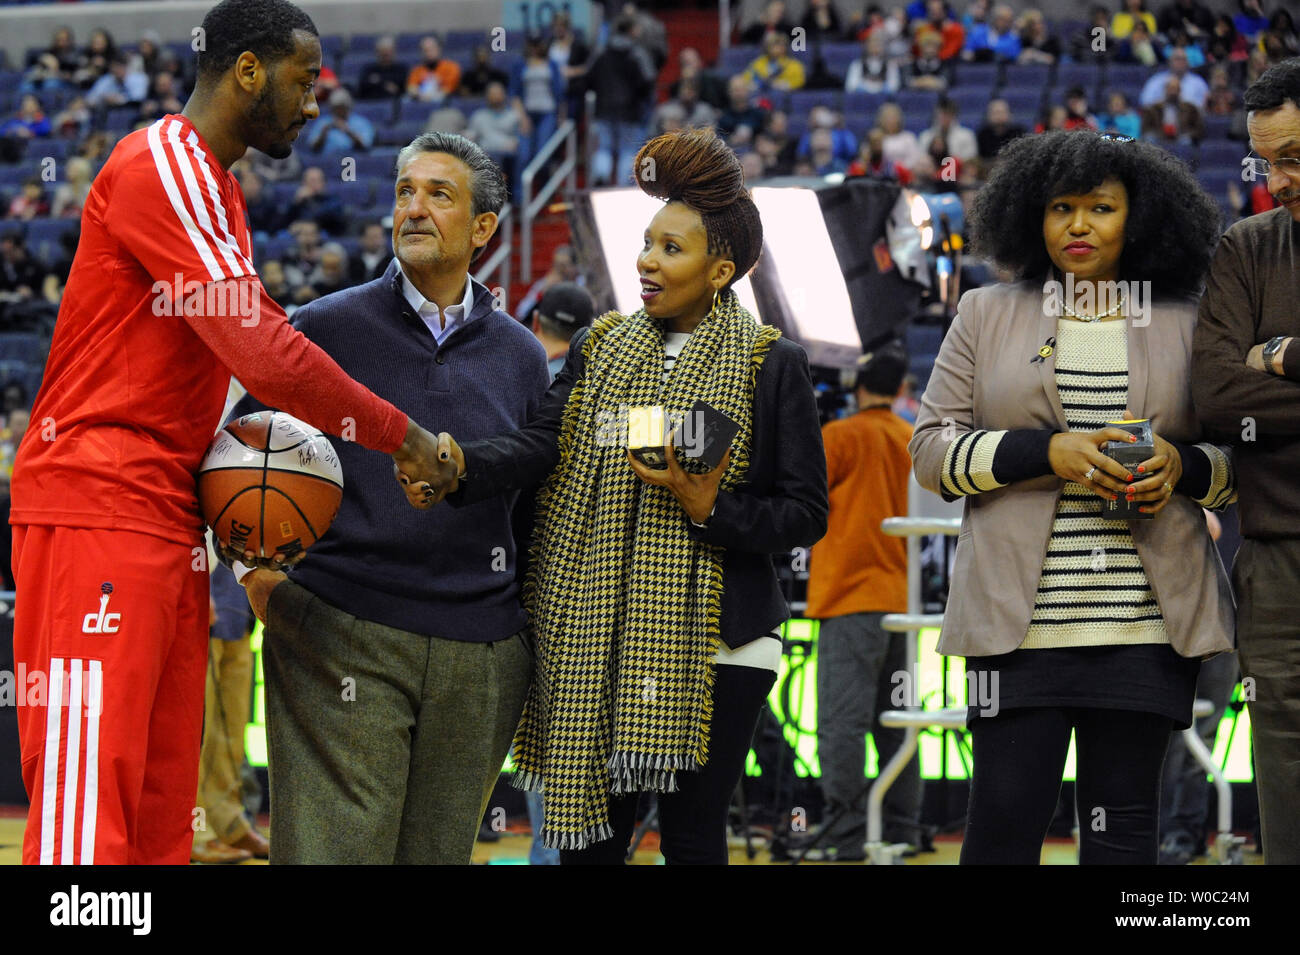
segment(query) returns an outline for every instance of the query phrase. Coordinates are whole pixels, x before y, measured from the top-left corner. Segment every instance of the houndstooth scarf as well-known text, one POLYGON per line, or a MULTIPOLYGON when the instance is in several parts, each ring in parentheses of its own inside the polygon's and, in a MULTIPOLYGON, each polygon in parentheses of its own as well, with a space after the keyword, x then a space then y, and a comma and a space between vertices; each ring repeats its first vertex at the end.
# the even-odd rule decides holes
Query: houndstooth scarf
MULTIPOLYGON (((707 762, 714 658, 719 646, 723 549, 690 540, 685 512, 667 488, 643 483, 628 463, 622 410, 655 403, 679 417, 700 398, 741 424, 720 489, 733 489, 742 481, 749 463, 753 398, 757 371, 779 331, 759 324, 728 290, 689 338, 665 385, 663 327, 642 309, 627 317, 613 311, 597 319, 583 345, 585 376, 574 385, 561 421, 560 461, 539 494, 530 568, 523 593, 537 637, 537 672, 515 738, 516 787, 545 792, 544 843, 551 848, 578 849, 613 836, 607 809, 609 794, 677 790, 675 772, 695 770, 707 762)), ((703 462, 678 456, 687 471, 704 470, 703 462)))

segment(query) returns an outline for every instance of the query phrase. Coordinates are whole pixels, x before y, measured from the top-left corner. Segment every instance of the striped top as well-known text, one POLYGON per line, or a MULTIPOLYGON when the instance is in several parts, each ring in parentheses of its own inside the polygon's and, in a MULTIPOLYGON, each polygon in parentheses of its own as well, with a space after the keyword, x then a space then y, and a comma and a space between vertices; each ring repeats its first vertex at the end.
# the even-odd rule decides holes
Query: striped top
MULTIPOLYGON (((1042 567, 1033 615, 1022 648, 1169 643, 1164 621, 1143 569, 1127 523, 1101 518, 1101 498, 1073 480, 1063 486, 1042 567)), ((1069 431, 1092 431, 1124 416, 1128 398, 1126 320, 1083 323, 1062 317, 1058 323, 1055 362, 1057 388, 1069 431)), ((942 479, 945 490, 956 497, 1005 487, 1012 472, 1028 477, 1024 462, 1007 463, 1008 447, 1017 443, 1018 432, 978 430, 956 436, 945 456, 942 479)), ((1232 497, 1230 465, 1224 453, 1209 443, 1194 446, 1209 459, 1209 487, 1197 502, 1206 507, 1221 507, 1232 497)), ((1050 466, 1041 461, 1037 474, 1050 474, 1050 466)), ((1185 453, 1184 476, 1191 471, 1185 453)))

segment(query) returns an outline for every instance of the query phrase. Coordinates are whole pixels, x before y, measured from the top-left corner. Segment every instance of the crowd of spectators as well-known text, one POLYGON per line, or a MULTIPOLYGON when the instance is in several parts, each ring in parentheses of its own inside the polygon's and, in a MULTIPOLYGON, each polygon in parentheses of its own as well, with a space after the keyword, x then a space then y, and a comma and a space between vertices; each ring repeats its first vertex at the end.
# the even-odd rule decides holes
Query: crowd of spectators
MULTIPOLYGON (((1265 68, 1298 50, 1293 19, 1283 6, 1265 11, 1258 0, 1240 0, 1235 13, 1212 13, 1197 0, 1172 0, 1155 12, 1142 0, 1090 8, 1086 22, 1050 25, 1039 10, 991 0, 971 0, 960 8, 944 0, 917 0, 891 8, 868 2, 850 17, 828 0, 809 0, 797 22, 788 20, 784 2, 773 0, 732 38, 744 60, 687 46, 670 61, 664 25, 635 3, 609 5, 613 14, 591 44, 559 13, 545 34, 516 40, 507 54, 490 38, 449 53, 444 37, 431 33, 408 45, 391 36, 375 38, 372 52, 326 57, 316 91, 323 115, 305 129, 293 156, 279 161, 252 151, 237 164, 269 292, 288 309, 382 271, 389 253, 384 218, 389 186, 375 165, 362 185, 339 174, 338 158, 392 150, 424 129, 461 132, 499 160, 517 197, 524 169, 566 118, 584 119, 584 95, 595 94, 591 121, 585 128, 588 186, 627 183, 636 149, 651 135, 688 126, 713 125, 736 151, 750 180, 782 176, 868 176, 970 195, 988 173, 1001 147, 1019 134, 1054 129, 1095 128, 1178 147, 1201 143, 1209 123, 1229 122, 1237 139, 1245 139, 1240 91, 1265 68), (1044 65, 1100 61, 1146 67, 1140 91, 1060 85, 1033 115, 989 89, 972 117, 965 64, 1044 65), (869 112, 849 115, 828 101, 791 116, 789 95, 810 89, 874 98, 869 112), (822 50, 847 43, 859 48, 851 60, 829 64, 822 50), (913 99, 905 112, 899 96, 930 92, 928 129, 913 99)), ((59 28, 46 49, 31 52, 0 128, 0 197, 0 212, 11 221, 0 279, 0 317, 17 302, 57 302, 75 246, 75 234, 45 241, 41 256, 24 236, 26 223, 78 218, 94 176, 120 135, 181 109, 193 83, 193 63, 149 30, 125 47, 100 28, 80 46, 69 29, 59 28), (53 178, 38 166, 44 156, 58 156, 53 178)), ((1245 215, 1269 206, 1267 190, 1231 185, 1231 203, 1245 215)))

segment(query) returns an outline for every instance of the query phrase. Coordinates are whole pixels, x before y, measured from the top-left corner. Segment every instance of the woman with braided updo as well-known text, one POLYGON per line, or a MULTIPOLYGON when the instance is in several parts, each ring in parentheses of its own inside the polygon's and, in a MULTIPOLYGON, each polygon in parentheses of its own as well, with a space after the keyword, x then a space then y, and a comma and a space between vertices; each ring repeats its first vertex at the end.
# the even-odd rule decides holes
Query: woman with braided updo
MULTIPOLYGON (((545 793, 544 841, 568 864, 619 864, 627 852, 640 792, 658 792, 662 851, 669 863, 726 864, 726 813, 782 653, 777 629, 788 616, 771 556, 812 544, 825 533, 828 504, 825 461, 807 356, 740 306, 732 286, 755 265, 762 242, 762 226, 734 153, 708 129, 688 129, 649 140, 635 157, 642 190, 667 201, 649 223, 638 260, 644 307, 629 316, 610 311, 574 336, 565 365, 527 428, 460 447, 443 435, 463 483, 448 499, 458 505, 541 483, 525 598, 537 640, 537 673, 516 735, 516 785, 545 793), (729 451, 712 471, 680 450, 669 453, 667 470, 652 470, 632 457, 616 427, 630 407, 660 405, 673 417, 686 414, 701 399, 740 425, 729 451)), ((409 486, 413 502, 438 500, 428 485, 409 486)))

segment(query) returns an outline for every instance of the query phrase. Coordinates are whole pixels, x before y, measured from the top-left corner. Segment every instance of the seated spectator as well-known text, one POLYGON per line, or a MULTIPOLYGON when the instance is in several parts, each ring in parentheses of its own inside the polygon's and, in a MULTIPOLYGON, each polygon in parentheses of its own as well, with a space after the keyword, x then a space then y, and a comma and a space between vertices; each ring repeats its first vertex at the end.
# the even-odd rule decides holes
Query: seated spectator
POLYGON ((329 192, 325 175, 320 167, 310 167, 304 170, 299 188, 293 198, 288 213, 291 222, 306 220, 313 222, 323 231, 332 235, 341 235, 347 225, 341 199, 329 192))
MULTIPOLYGON (((860 43, 865 41, 872 32, 879 29, 885 31, 888 40, 889 39, 887 23, 891 22, 886 16, 884 11, 878 3, 869 3, 863 11, 852 13, 847 29, 847 35, 852 39, 860 43)), ((987 0, 974 0, 978 3, 987 3, 987 0)))
POLYGON ((728 83, 728 106, 720 114, 716 123, 717 132, 733 146, 746 144, 750 142, 757 131, 763 128, 767 111, 752 102, 752 88, 744 73, 732 77, 728 83))
POLYGON ((1232 18, 1226 14, 1221 14, 1216 17, 1211 35, 1207 42, 1207 59, 1212 63, 1244 63, 1249 51, 1246 39, 1236 30, 1232 18))
POLYGON ((809 112, 809 129, 801 136, 796 149, 796 156, 801 157, 810 155, 812 136, 818 130, 824 130, 828 133, 833 158, 842 163, 844 169, 856 157, 858 149, 857 139, 844 125, 843 116, 825 106, 817 105, 809 112))
POLYGON ((876 125, 883 133, 882 152, 883 157, 896 166, 911 170, 918 162, 924 153, 915 134, 905 129, 902 109, 895 103, 885 103, 878 109, 876 125))
POLYGON ((1109 59, 1117 53, 1119 44, 1109 33, 1110 16, 1106 7, 1098 4, 1090 8, 1090 23, 1070 39, 1071 55, 1076 62, 1084 62, 1109 59))
POLYGON ((0 240, 0 301, 8 302, 30 300, 40 295, 47 272, 45 266, 28 252, 25 240, 19 232, 8 232, 0 240))
POLYGON ((805 30, 805 35, 808 42, 815 45, 838 42, 843 36, 844 32, 838 12, 830 0, 810 0, 799 25, 805 30))
POLYGON ((298 301, 300 291, 307 286, 319 263, 322 245, 321 230, 312 220, 300 220, 291 224, 288 230, 294 241, 294 245, 287 250, 281 260, 290 294, 291 301, 298 301))
POLYGON ((172 73, 165 71, 159 71, 153 77, 147 97, 141 106, 140 115, 151 120, 157 119, 169 114, 178 114, 185 108, 181 98, 182 92, 172 73))
POLYGON ((885 56, 886 38, 882 31, 869 33, 863 44, 862 55, 849 64, 844 86, 845 92, 860 92, 873 94, 898 92, 901 84, 901 77, 898 62, 885 56))
POLYGON ((757 156, 762 165, 762 178, 789 175, 793 168, 793 154, 786 155, 783 149, 783 143, 765 129, 756 135, 753 140, 753 154, 757 156))
POLYGON ((1269 28, 1262 40, 1274 61, 1294 56, 1300 51, 1300 46, 1291 13, 1285 7, 1280 7, 1270 17, 1269 28), (1272 57, 1271 50, 1274 46, 1279 50, 1279 56, 1272 57))
POLYGON ((322 297, 351 286, 347 253, 343 246, 336 242, 329 242, 322 246, 317 267, 308 280, 308 286, 315 297, 322 297))
POLYGON ((524 324, 531 324, 533 317, 533 311, 546 291, 555 285, 566 283, 586 284, 586 279, 579 268, 571 245, 564 244, 556 247, 553 251, 551 265, 547 272, 533 283, 513 311, 515 318, 524 324))
POLYGON ((498 82, 508 86, 511 77, 506 71, 495 66, 492 62, 490 49, 487 44, 477 44, 473 52, 473 60, 470 67, 461 73, 460 92, 464 95, 485 96, 488 84, 498 82))
POLYGON ((103 76, 109 72, 111 62, 117 55, 117 48, 110 34, 102 28, 96 28, 92 33, 88 45, 82 52, 79 65, 73 76, 73 82, 81 89, 88 90, 103 76))
POLYGON ((129 61, 128 72, 141 73, 150 78, 154 77, 162 68, 161 62, 162 58, 161 36, 156 30, 146 29, 142 33, 135 50, 129 54, 129 61))
POLYGON ((1016 62, 1021 63, 1031 63, 1050 64, 1055 63, 1061 54, 1060 44, 1056 37, 1052 36, 1042 13, 1034 9, 1028 9, 1022 15, 1019 27, 1021 50, 1016 62))
POLYGON ((917 188, 934 192, 957 192, 960 187, 959 182, 967 167, 955 154, 944 133, 940 132, 930 138, 924 148, 924 155, 917 169, 912 171, 918 183, 917 188))
POLYGON ((911 64, 907 82, 908 89, 942 91, 947 89, 949 82, 949 68, 939 55, 940 37, 932 32, 924 35, 919 39, 920 53, 911 64))
POLYGON ((802 63, 788 54, 788 42, 784 35, 772 33, 764 40, 763 53, 741 74, 760 96, 772 91, 787 91, 800 89, 804 86, 806 77, 802 63))
POLYGON ((57 112, 49 125, 53 134, 63 136, 67 139, 81 139, 90 127, 91 120, 90 107, 86 107, 86 96, 73 96, 64 107, 57 112))
POLYGON ((800 161, 806 160, 811 168, 813 175, 824 176, 836 173, 844 173, 849 165, 846 161, 836 156, 831 130, 823 128, 811 130, 809 137, 809 151, 800 161))
POLYGON ((964 40, 961 58, 968 61, 972 59, 971 53, 976 46, 982 47, 987 46, 987 37, 990 14, 990 0, 971 0, 959 21, 964 31, 964 40))
POLYGON ((987 107, 985 121, 976 133, 977 157, 984 162, 983 168, 987 172, 998 153, 1005 144, 1013 139, 1026 134, 1026 130, 1022 125, 1014 123, 1008 102, 1004 99, 999 98, 991 101, 987 107))
POLYGON ((789 128, 789 119, 786 111, 776 110, 768 114, 760 131, 771 141, 775 148, 777 170, 769 170, 769 175, 787 175, 793 168, 798 143, 796 138, 791 135, 789 128))
POLYGON ((406 86, 408 96, 426 102, 439 102, 447 96, 455 93, 459 87, 461 70, 455 61, 443 58, 441 40, 435 35, 428 35, 421 39, 421 60, 408 74, 406 86))
POLYGON ((276 200, 273 190, 265 187, 263 179, 248 166, 243 166, 238 174, 252 230, 265 236, 273 235, 286 225, 286 213, 280 202, 276 200))
POLYGON ((1120 91, 1114 91, 1109 95, 1107 112, 1098 117, 1098 128, 1103 132, 1117 133, 1135 139, 1141 137, 1141 117, 1129 102, 1126 94, 1120 91))
POLYGON ((462 110, 453 106, 440 106, 431 112, 425 127, 425 132, 453 132, 462 135, 468 122, 468 120, 462 110))
POLYGON ((1148 32, 1144 22, 1139 21, 1134 27, 1129 36, 1122 42, 1116 59, 1122 63, 1136 63, 1150 67, 1156 66, 1163 61, 1163 56, 1148 32))
MULTIPOLYGON (((1170 73, 1162 73, 1164 85, 1163 96, 1157 101, 1143 104, 1143 134, 1145 138, 1163 142, 1177 142, 1181 144, 1190 144, 1198 142, 1203 138, 1204 128, 1202 110, 1183 95, 1183 88, 1177 76, 1170 73)), ((1148 92, 1144 87, 1143 96, 1144 101, 1148 92)))
POLYGON ((921 41, 926 37, 933 35, 940 39, 937 56, 946 63, 954 61, 959 57, 965 41, 965 32, 960 24, 950 17, 945 0, 926 0, 925 9, 925 20, 916 27, 913 36, 916 46, 914 53, 918 56, 922 55, 921 41))
POLYGON ((1266 31, 1269 27, 1269 18, 1262 13, 1261 0, 1238 0, 1239 11, 1234 17, 1233 21, 1236 31, 1243 36, 1248 43, 1254 43, 1260 34, 1266 31))
POLYGON ((685 112, 684 125, 693 127, 714 125, 719 111, 702 98, 698 76, 680 80, 675 84, 677 91, 672 100, 681 105, 685 112))
POLYGON ((318 119, 309 142, 309 148, 316 152, 339 153, 366 151, 373 145, 375 135, 373 125, 363 116, 352 112, 353 101, 346 89, 340 88, 335 90, 328 101, 329 116, 318 119))
POLYGON ((8 209, 8 218, 27 221, 48 216, 50 208, 41 178, 36 175, 25 180, 21 189, 11 202, 8 209))
POLYGON ((898 181, 905 185, 911 176, 884 157, 884 132, 877 127, 870 130, 860 146, 858 155, 845 171, 847 176, 861 176, 898 181))
POLYGON ((702 58, 694 47, 684 47, 679 54, 678 78, 669 86, 669 94, 671 98, 679 98, 679 86, 685 82, 694 82, 698 90, 698 97, 704 103, 713 108, 715 112, 724 108, 727 102, 726 84, 712 71, 705 69, 702 58))
POLYGON ((77 50, 72 32, 68 27, 60 26, 54 31, 50 47, 29 57, 26 72, 19 89, 19 93, 55 91, 72 86, 74 74, 82 63, 82 54, 77 50))
POLYGON ((1182 50, 1174 49, 1168 64, 1168 69, 1158 72, 1149 78, 1144 85, 1139 98, 1139 105, 1144 108, 1166 103, 1168 80, 1173 79, 1178 82, 1181 100, 1193 106, 1199 111, 1203 112, 1208 98, 1209 88, 1205 80, 1197 74, 1191 71, 1187 56, 1182 50))
POLYGON ((787 39, 790 35, 794 25, 785 19, 785 3, 780 0, 769 0, 758 20, 744 29, 740 35, 741 45, 752 46, 764 45, 769 35, 777 35, 787 39))
POLYGON ((382 36, 375 43, 375 60, 365 65, 361 73, 358 89, 358 98, 364 100, 389 99, 399 97, 405 89, 409 69, 396 58, 396 45, 393 36, 382 36))
POLYGON ((360 237, 358 254, 349 260, 349 279, 351 285, 359 285, 382 277, 393 257, 390 233, 380 223, 372 222, 366 225, 360 237))
POLYGON ((963 53, 963 59, 979 62, 1015 62, 1020 53, 1020 38, 1015 28, 1014 13, 1007 4, 1000 4, 994 9, 990 23, 974 23, 967 32, 963 53))
POLYGON ((104 130, 100 130, 92 132, 76 145, 76 155, 86 158, 94 165, 100 165, 106 160, 118 141, 117 135, 104 130))
POLYGON ((1129 37, 1137 23, 1141 22, 1149 35, 1154 35, 1157 31, 1157 26, 1155 18, 1146 8, 1144 0, 1124 0, 1123 9, 1115 14, 1111 22, 1110 31, 1112 37, 1117 40, 1123 40, 1129 37))
POLYGON ((931 141, 936 138, 942 138, 950 151, 947 155, 952 155, 964 162, 974 159, 978 154, 978 148, 975 132, 959 123, 957 106, 950 98, 942 97, 936 106, 931 126, 920 134, 918 142, 920 149, 928 152, 931 141))
POLYGON ((282 262, 277 259, 271 259, 261 263, 258 269, 258 274, 265 292, 272 300, 289 314, 296 308, 293 298, 292 291, 286 278, 286 271, 282 262))
POLYGON ((1172 0, 1163 7, 1157 20, 1156 31, 1169 37, 1176 31, 1180 31, 1193 42, 1200 42, 1209 36, 1213 28, 1214 18, 1210 11, 1197 0, 1172 0))
POLYGON ((23 95, 18 109, 13 117, 0 126, 0 137, 12 137, 26 139, 50 135, 53 127, 43 110, 39 100, 34 94, 23 95))
POLYGON ((90 162, 79 156, 68 160, 64 166, 65 180, 55 190, 51 213, 55 218, 80 218, 83 207, 91 189, 93 174, 90 162))
POLYGON ((1191 69, 1199 69, 1205 65, 1206 59, 1204 52, 1196 43, 1189 41, 1187 35, 1178 30, 1166 35, 1169 41, 1163 48, 1164 59, 1168 61, 1175 50, 1179 50, 1186 54, 1191 69))
POLYGON ((1036 124, 1034 132, 1039 133, 1065 129, 1065 124, 1068 117, 1068 113, 1064 105, 1057 104, 1046 108, 1041 115, 1039 122, 1036 124))
POLYGON ((1097 118, 1090 113, 1086 93, 1082 88, 1077 86, 1069 89, 1066 94, 1065 103, 1067 114, 1064 126, 1066 130, 1083 129, 1097 130, 1098 126, 1097 118))
POLYGON ((128 57, 124 54, 119 53, 114 55, 110 61, 108 70, 94 82, 86 96, 86 103, 92 107, 112 108, 143 102, 148 93, 149 79, 144 73, 128 73, 128 57))
POLYGON ((509 79, 509 94, 515 107, 526 115, 528 122, 523 125, 524 141, 519 159, 521 166, 527 165, 556 131, 559 114, 565 109, 565 80, 561 68, 547 57, 547 42, 539 35, 526 40, 524 58, 513 66, 509 79))
POLYGON ((485 105, 473 111, 469 117, 464 136, 475 142, 501 166, 516 198, 520 195, 520 177, 522 167, 518 160, 522 136, 528 125, 528 118, 517 100, 512 104, 508 99, 503 84, 495 82, 488 85, 485 105))
POLYGON ((1224 65, 1217 65, 1211 68, 1209 82, 1209 92, 1207 97, 1206 114, 1218 116, 1232 116, 1242 105, 1241 95, 1231 86, 1228 67, 1224 65))

